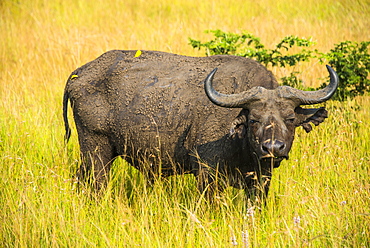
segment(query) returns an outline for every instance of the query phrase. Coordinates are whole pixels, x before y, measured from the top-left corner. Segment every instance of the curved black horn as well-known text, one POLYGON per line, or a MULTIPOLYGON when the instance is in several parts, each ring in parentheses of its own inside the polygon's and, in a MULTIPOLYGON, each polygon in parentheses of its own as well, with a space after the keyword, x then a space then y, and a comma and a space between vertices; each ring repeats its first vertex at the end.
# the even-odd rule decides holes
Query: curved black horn
POLYGON ((210 101, 219 106, 223 107, 236 108, 240 108, 246 105, 249 101, 257 100, 262 93, 266 89, 262 87, 255 87, 247 91, 242 92, 237 94, 223 94, 216 91, 213 87, 213 79, 217 69, 216 67, 207 77, 204 82, 204 86, 206 94, 210 100, 210 101))
MULTIPOLYGON (((336 90, 339 84, 339 79, 337 74, 331 67, 327 65, 327 69, 330 75, 330 83, 323 89, 316 91, 304 91, 300 90, 287 86, 279 86, 276 90, 279 97, 284 98, 290 99, 296 102, 297 105, 306 105, 315 104, 327 101, 332 97, 336 90)), ((217 67, 206 78, 204 83, 205 91, 209 99, 215 104, 224 107, 236 108, 240 108, 245 107, 249 103, 255 100, 261 99, 265 93, 268 90, 262 87, 258 86, 246 91, 236 94, 232 94, 228 95, 217 92, 213 87, 213 78, 217 70, 217 67)))
POLYGON ((324 88, 320 90, 316 91, 304 91, 293 88, 286 86, 281 86, 277 88, 279 96, 282 97, 294 100, 296 101, 298 105, 307 105, 321 103, 326 101, 330 99, 334 94, 339 84, 339 78, 336 72, 328 65, 326 65, 328 71, 330 75, 330 83, 324 88))

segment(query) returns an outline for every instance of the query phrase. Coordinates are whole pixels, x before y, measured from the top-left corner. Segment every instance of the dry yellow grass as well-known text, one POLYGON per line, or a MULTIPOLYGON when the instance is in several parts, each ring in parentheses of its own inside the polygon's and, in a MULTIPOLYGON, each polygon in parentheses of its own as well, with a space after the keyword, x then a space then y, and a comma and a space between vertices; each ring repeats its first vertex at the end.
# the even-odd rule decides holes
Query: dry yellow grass
MULTIPOLYGON (((61 106, 64 84, 71 71, 110 49, 127 49, 158 50, 193 56, 203 56, 202 52, 194 51, 188 43, 188 37, 205 41, 211 37, 204 30, 219 29, 230 32, 248 31, 261 38, 266 45, 274 45, 285 36, 312 37, 318 50, 326 53, 336 43, 347 40, 358 41, 370 40, 370 1, 328 0, 269 0, 253 1, 247 0, 194 1, 164 0, 152 1, 136 0, 116 1, 67 0, 63 1, 45 0, 1 0, 0 5, 0 242, 4 247, 134 247, 228 247, 232 236, 238 247, 246 247, 246 241, 253 247, 368 247, 370 234, 370 182, 370 132, 368 127, 370 103, 368 95, 345 103, 327 102, 331 117, 308 135, 298 130, 290 161, 285 161, 275 172, 267 208, 259 211, 246 203, 242 192, 230 189, 217 200, 218 205, 209 206, 200 200, 195 191, 194 179, 190 177, 178 177, 159 183, 152 189, 147 189, 136 172, 128 169, 122 161, 116 163, 110 191, 97 202, 76 191, 70 177, 78 163, 78 148, 75 130, 68 149, 64 149, 61 106)), ((303 68, 303 79, 316 86, 316 79, 328 75, 323 65, 313 62, 303 68)))

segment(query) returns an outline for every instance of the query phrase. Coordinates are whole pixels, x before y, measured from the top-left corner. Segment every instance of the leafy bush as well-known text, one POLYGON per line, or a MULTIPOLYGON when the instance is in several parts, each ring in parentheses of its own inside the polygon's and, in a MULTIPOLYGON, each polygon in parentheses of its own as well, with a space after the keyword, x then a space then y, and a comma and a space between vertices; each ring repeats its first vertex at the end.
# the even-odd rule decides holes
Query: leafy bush
MULTIPOLYGON (((335 47, 325 54, 321 54, 320 59, 322 61, 327 58, 329 64, 335 69, 339 77, 340 83, 335 98, 339 100, 344 100, 349 97, 351 98, 357 95, 362 95, 366 92, 370 92, 370 80, 368 76, 370 71, 370 56, 368 52, 368 49, 370 42, 361 42, 359 43, 350 41, 346 41, 335 45, 335 47)), ((322 87, 327 86, 324 83, 322 87)))
MULTIPOLYGON (((322 63, 327 60, 330 65, 336 70, 340 79, 338 90, 334 98, 340 100, 344 100, 348 97, 352 97, 363 94, 370 91, 370 81, 368 77, 370 69, 370 57, 368 53, 368 48, 370 42, 364 42, 358 43, 349 41, 342 42, 338 44, 328 53, 321 53, 316 50, 308 50, 304 47, 310 47, 315 43, 309 39, 299 38, 296 36, 289 36, 285 37, 272 49, 266 48, 259 38, 249 33, 236 34, 234 33, 227 33, 220 30, 205 31, 213 34, 216 38, 204 43, 200 41, 189 38, 191 47, 200 49, 204 48, 206 51, 206 55, 226 54, 247 57, 254 59, 266 66, 289 67, 294 69, 288 75, 281 78, 283 85, 288 85, 297 88, 308 90, 315 90, 303 87, 302 81, 298 76, 300 72, 297 71, 293 68, 301 62, 307 62, 311 59, 316 58, 322 63), (294 46, 303 48, 298 52, 291 54, 289 52, 294 46)), ((320 88, 326 87, 326 83, 323 83, 320 88)))
MULTIPOLYGON (((297 65, 301 62, 305 62, 314 57, 313 51, 304 49, 297 53, 289 54, 289 50, 294 47, 309 47, 315 43, 309 39, 299 38, 296 36, 288 36, 284 38, 276 45, 274 49, 270 49, 266 48, 259 38, 249 33, 236 34, 232 33, 227 33, 220 30, 215 30, 211 31, 205 31, 209 33, 213 33, 215 37, 213 40, 203 43, 197 40, 189 38, 190 44, 194 48, 199 48, 197 49, 205 48, 207 56, 221 54, 235 55, 252 58, 266 66, 293 67, 297 65)), ((296 76, 300 73, 293 69, 288 76, 281 78, 282 84, 298 88, 303 88, 302 82, 303 81, 296 76)))
POLYGON ((284 38, 278 43, 274 49, 268 49, 261 42, 259 38, 249 33, 236 34, 232 33, 227 33, 220 30, 215 30, 211 31, 206 31, 214 34, 215 38, 208 42, 203 43, 197 40, 189 39, 193 48, 199 48, 197 49, 206 48, 206 55, 227 54, 247 57, 252 58, 260 62, 266 66, 270 64, 273 66, 281 66, 279 67, 293 66, 302 61, 307 61, 313 57, 312 51, 303 49, 298 53, 292 54, 285 54, 284 51, 287 52, 294 46, 301 47, 308 47, 314 44, 311 40, 298 38, 297 36, 288 36, 284 38))

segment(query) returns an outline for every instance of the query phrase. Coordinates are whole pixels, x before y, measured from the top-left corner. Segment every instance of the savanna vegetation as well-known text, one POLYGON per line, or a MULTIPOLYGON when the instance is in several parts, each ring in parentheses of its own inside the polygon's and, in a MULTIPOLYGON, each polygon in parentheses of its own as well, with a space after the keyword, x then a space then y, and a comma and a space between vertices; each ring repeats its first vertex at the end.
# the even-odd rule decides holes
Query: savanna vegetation
MULTIPOLYGON (((115 162, 109 187, 99 198, 85 190, 77 190, 73 175, 79 163, 79 149, 75 128, 68 146, 63 143, 64 128, 62 120, 62 95, 66 79, 74 69, 111 49, 157 50, 192 56, 204 56, 204 51, 194 50, 189 44, 189 37, 207 41, 212 37, 203 31, 219 29, 235 33, 247 31, 262 39, 266 47, 273 46, 283 37, 294 35, 313 39, 319 51, 328 52, 334 45, 347 40, 359 42, 369 40, 370 6, 369 1, 339 0, 275 0, 187 1, 169 0, 147 1, 142 0, 110 1, 70 0, 0 0, 0 247, 319 247, 369 247, 370 241, 370 113, 370 98, 368 94, 343 101, 330 101, 325 104, 331 117, 308 134, 298 128, 289 160, 274 170, 270 193, 265 205, 257 205, 245 199, 243 191, 229 188, 215 199, 213 204, 207 203, 197 191, 193 176, 178 176, 156 181, 153 187, 147 186, 141 175, 120 159, 115 162)), ((295 67, 306 87, 319 87, 319 79, 327 76, 326 67, 315 60, 295 67)), ((280 78, 286 74, 286 68, 272 67, 272 71, 280 78)))

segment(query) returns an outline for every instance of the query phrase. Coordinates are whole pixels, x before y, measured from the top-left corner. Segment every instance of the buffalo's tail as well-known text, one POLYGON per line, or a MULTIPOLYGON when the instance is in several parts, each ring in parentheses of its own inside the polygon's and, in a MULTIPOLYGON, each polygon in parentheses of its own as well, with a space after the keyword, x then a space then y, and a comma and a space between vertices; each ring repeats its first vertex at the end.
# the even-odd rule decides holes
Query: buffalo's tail
POLYGON ((63 102, 63 116, 65 128, 65 134, 64 139, 65 137, 65 142, 67 143, 71 135, 71 129, 69 125, 68 118, 68 105, 69 95, 67 91, 67 90, 64 91, 63 102))

